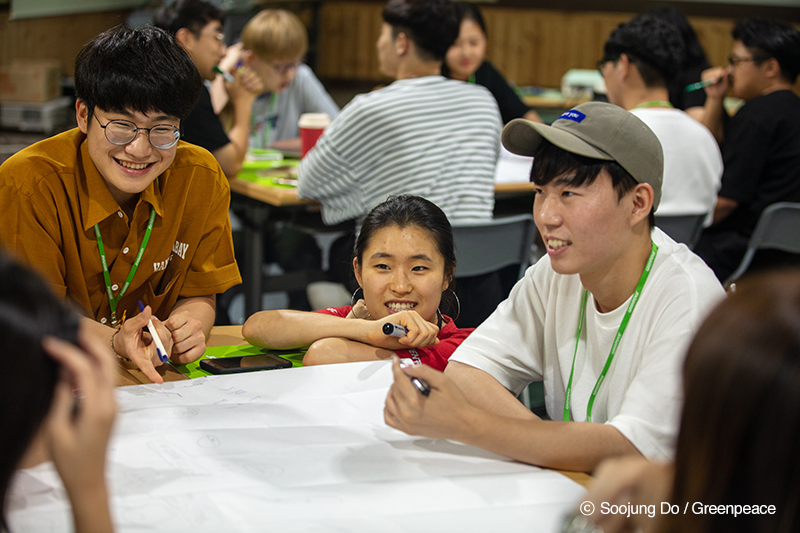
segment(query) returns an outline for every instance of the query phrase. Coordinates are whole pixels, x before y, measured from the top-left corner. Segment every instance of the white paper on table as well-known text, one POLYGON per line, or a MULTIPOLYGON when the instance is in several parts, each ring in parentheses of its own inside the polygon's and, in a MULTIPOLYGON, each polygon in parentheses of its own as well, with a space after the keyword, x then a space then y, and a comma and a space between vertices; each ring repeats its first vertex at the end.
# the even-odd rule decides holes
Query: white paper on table
MULTIPOLYGON (((118 531, 210 532, 229 531, 361 531, 366 532, 483 531, 524 527, 537 531, 556 531, 561 516, 585 495, 585 489, 558 473, 511 461, 481 449, 445 440, 409 436, 384 425, 383 406, 392 378, 389 362, 342 364, 213 377, 164 384, 124 387, 116 390, 120 412, 110 446, 108 474, 113 514, 118 531)), ((72 525, 67 501, 51 463, 21 472, 12 489, 8 514, 12 531, 69 531, 72 525)))
POLYGON ((514 154, 501 145, 500 153, 496 167, 494 179, 495 183, 528 183, 530 180, 530 175, 533 161, 533 157, 522 156, 514 154))

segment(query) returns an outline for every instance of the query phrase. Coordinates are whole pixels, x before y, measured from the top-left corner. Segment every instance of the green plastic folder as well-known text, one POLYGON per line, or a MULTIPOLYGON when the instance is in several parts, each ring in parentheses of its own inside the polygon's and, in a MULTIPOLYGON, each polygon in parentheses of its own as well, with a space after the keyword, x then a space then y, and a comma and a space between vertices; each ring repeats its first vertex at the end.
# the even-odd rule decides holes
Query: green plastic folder
POLYGON ((292 368, 302 366, 302 359, 306 350, 271 350, 250 345, 235 345, 233 346, 224 346, 208 347, 202 357, 196 361, 183 365, 173 363, 174 367, 179 371, 191 379, 212 375, 208 372, 199 368, 199 364, 202 359, 255 355, 270 353, 284 358, 292 362, 292 368))
POLYGON ((281 178, 287 178, 287 168, 296 168, 299 163, 298 159, 285 158, 281 160, 245 161, 240 172, 237 175, 237 179, 253 182, 261 185, 291 189, 295 186, 279 182, 281 178), (275 170, 274 176, 270 171, 275 170))

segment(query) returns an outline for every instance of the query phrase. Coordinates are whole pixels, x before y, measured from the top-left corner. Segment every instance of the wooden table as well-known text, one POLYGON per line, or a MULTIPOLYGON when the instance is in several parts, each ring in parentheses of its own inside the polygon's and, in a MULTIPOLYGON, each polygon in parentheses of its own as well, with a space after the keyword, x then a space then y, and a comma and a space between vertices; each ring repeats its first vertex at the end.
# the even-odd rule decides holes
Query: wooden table
MULTIPOLYGON (((248 344, 242 336, 242 326, 214 326, 208 342, 208 346, 220 346, 243 345, 248 344)), ((119 360, 119 386, 147 384, 153 383, 135 365, 119 360)), ((166 382, 187 380, 188 378, 169 365, 163 365, 157 369, 166 382)), ((562 474, 585 487, 591 482, 592 477, 584 472, 577 472, 558 470, 562 474)))

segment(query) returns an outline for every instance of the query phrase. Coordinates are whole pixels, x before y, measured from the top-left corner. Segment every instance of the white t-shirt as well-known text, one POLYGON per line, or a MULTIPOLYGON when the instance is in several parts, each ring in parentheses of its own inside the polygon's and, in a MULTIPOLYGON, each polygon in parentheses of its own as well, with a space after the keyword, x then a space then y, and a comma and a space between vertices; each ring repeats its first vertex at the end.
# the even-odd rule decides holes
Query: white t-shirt
MULTIPOLYGON (((724 297, 724 291, 711 270, 683 244, 678 244, 656 227, 651 236, 659 248, 654 264, 592 409, 592 422, 612 424, 649 459, 669 459, 673 455, 682 397, 680 373, 686 350, 696 330, 712 307, 724 297)), ((576 336, 583 291, 579 276, 556 274, 546 255, 530 268, 492 315, 465 340, 450 359, 484 370, 513 392, 519 394, 530 382, 543 380, 547 412, 552 420, 563 420, 566 389, 575 352, 576 336)), ((629 302, 608 313, 599 313, 589 294, 573 379, 571 417, 577 421, 585 421, 589 398, 609 354, 611 346, 629 302)))
POLYGON ((662 146, 664 157, 664 173, 661 202, 656 212, 657 215, 675 215, 708 214, 703 226, 711 225, 718 192, 720 187, 723 168, 722 158, 719 147, 708 129, 683 111, 671 108, 639 108, 630 111, 640 119, 655 133, 662 146))

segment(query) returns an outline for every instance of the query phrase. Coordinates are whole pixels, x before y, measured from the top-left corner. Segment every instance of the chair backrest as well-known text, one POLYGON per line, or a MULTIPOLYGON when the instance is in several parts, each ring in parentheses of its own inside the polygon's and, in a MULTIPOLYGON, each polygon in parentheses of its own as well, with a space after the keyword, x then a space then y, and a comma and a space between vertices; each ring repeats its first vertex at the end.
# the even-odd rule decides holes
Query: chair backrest
POLYGON ((745 273, 758 249, 765 248, 777 249, 787 252, 800 254, 800 203, 780 202, 768 206, 762 213, 758 221, 748 244, 748 248, 738 268, 725 282, 726 287, 745 273))
POLYGON ((521 264, 519 278, 530 264, 530 253, 535 234, 535 228, 532 215, 517 215, 495 219, 487 222, 459 224, 453 226, 457 262, 455 276, 460 277, 469 277, 488 273, 513 264, 521 264))
POLYGON ((702 230, 702 225, 707 215, 705 214, 695 214, 691 215, 655 215, 656 226, 658 227, 677 242, 686 244, 691 249, 696 243, 702 230))

